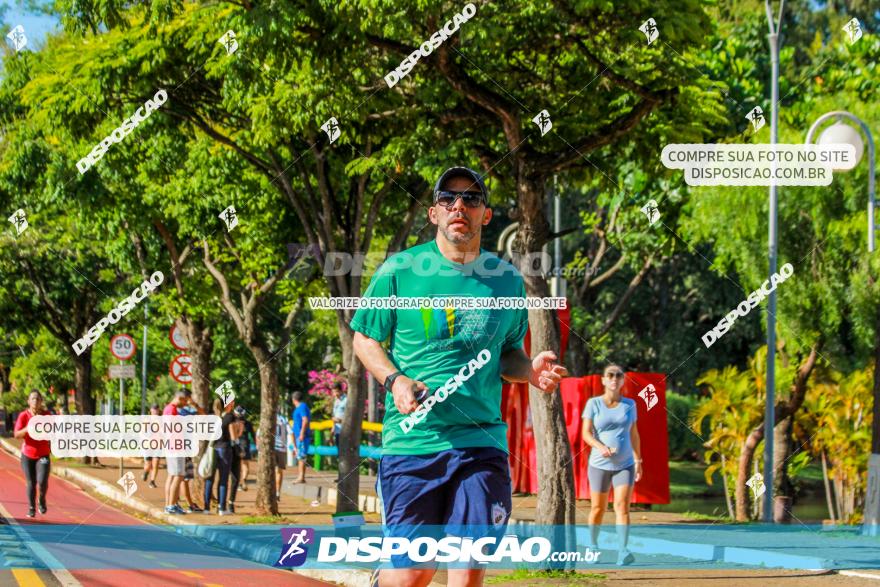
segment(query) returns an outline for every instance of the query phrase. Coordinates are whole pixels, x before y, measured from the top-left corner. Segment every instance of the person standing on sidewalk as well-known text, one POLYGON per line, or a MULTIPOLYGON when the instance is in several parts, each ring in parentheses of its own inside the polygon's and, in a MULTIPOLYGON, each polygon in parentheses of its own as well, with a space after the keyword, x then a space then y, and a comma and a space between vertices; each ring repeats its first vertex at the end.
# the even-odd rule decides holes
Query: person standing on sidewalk
MULTIPOLYGON (((155 456, 147 456, 144 460, 143 481, 147 481, 149 476, 149 486, 152 488, 157 488, 156 479, 159 468, 159 464, 161 457, 155 456)), ((160 408, 158 404, 152 404, 150 408, 150 416, 160 416, 161 414, 160 408)))
MULTIPOLYGON (((184 495, 187 501, 188 505, 187 513, 200 513, 203 511, 192 498, 190 482, 194 479, 194 473, 195 467, 192 457, 184 457, 185 460, 184 473, 182 484, 184 495)), ((178 414, 184 416, 188 416, 200 414, 204 416, 205 412, 192 397, 192 391, 188 388, 183 388, 187 401, 186 405, 178 409, 178 414)))
POLYGON ((294 483, 305 483, 305 476, 306 462, 312 434, 310 429, 311 415, 310 409, 308 405, 304 400, 304 393, 301 391, 295 391, 292 396, 294 406, 293 417, 293 437, 295 448, 294 454, 297 462, 298 472, 298 476, 294 483))
POLYGON ((47 513, 46 498, 50 472, 50 441, 32 439, 27 432, 28 423, 32 417, 39 415, 49 415, 48 411, 44 409, 42 393, 34 389, 28 396, 28 408, 19 414, 14 428, 14 438, 24 439, 21 448, 21 464, 25 477, 27 486, 29 509, 26 517, 35 518, 35 506, 37 486, 39 486, 39 510, 42 515, 47 513))
POLYGON ((624 368, 612 363, 605 366, 603 378, 604 395, 588 399, 582 415, 583 420, 582 437, 591 448, 588 465, 588 474, 591 496, 590 526, 592 550, 598 550, 598 535, 608 499, 609 488, 614 487, 614 508, 618 541, 618 565, 628 565, 636 560, 627 548, 630 520, 629 507, 634 485, 642 476, 642 464, 639 433, 636 426, 637 408, 634 400, 620 396, 625 376, 624 368))
POLYGON ((276 419, 274 442, 275 479, 276 487, 276 495, 280 501, 284 470, 286 469, 287 457, 288 433, 288 422, 280 409, 276 419))
POLYGON ((214 458, 215 466, 211 476, 205 480, 204 495, 205 511, 210 514, 212 491, 215 478, 219 472, 218 497, 218 515, 224 516, 234 513, 234 506, 230 509, 227 502, 230 475, 232 467, 232 446, 238 441, 237 429, 233 424, 235 420, 233 412, 235 405, 234 400, 224 407, 223 401, 218 398, 214 400, 213 407, 214 414, 221 418, 221 437, 214 442, 214 458))
POLYGON ((240 464, 239 487, 240 491, 247 491, 247 479, 249 472, 249 463, 251 456, 250 444, 255 437, 253 426, 247 418, 247 412, 243 406, 237 406, 234 411, 236 418, 240 421, 242 425, 238 443, 240 464))
POLYGON ((341 382, 337 381, 332 385, 332 392, 335 398, 332 410, 333 430, 334 445, 338 448, 344 414, 347 403, 347 395, 341 382))
MULTIPOLYGON (((181 484, 185 473, 185 457, 166 456, 167 479, 165 485, 165 513, 178 515, 187 513, 178 505, 181 484)), ((165 407, 163 411, 163 416, 176 416, 180 415, 179 410, 185 406, 187 402, 187 397, 184 390, 180 389, 175 394, 174 398, 165 407)))

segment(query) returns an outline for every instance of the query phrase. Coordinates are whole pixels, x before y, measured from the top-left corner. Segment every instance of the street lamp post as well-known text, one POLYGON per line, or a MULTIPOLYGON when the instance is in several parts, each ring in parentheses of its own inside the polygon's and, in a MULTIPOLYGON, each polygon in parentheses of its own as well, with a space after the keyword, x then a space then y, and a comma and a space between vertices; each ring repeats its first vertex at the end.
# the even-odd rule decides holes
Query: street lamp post
MULTIPOLYGON (((844 143, 853 145, 856 150, 856 163, 858 163, 864 148, 860 135, 856 129, 839 121, 846 118, 859 126, 866 137, 869 166, 868 199, 868 251, 873 254, 875 247, 875 148, 872 135, 867 125, 860 119, 847 111, 835 111, 824 114, 812 125, 807 134, 806 143, 810 144, 816 131, 825 121, 834 118, 836 123, 824 131, 817 141, 821 144, 828 143, 844 143)), ((869 461, 868 482, 865 501, 863 534, 877 536, 880 522, 880 332, 875 337, 875 357, 873 397, 872 452, 869 461)), ((879 319, 874 328, 880 328, 879 319)))
MULTIPOLYGON (((763 521, 773 522, 773 490, 774 486, 773 473, 773 449, 775 418, 775 335, 776 293, 775 288, 769 296, 767 314, 767 344, 768 348, 767 365, 766 398, 764 422, 764 461, 763 474, 766 490, 763 495, 763 521)), ((779 30, 781 26, 784 0, 780 3, 778 19, 774 22, 770 0, 765 0, 769 31, 768 37, 771 61, 771 129, 770 145, 776 145, 778 138, 779 30)), ((771 180, 769 191, 768 253, 769 261, 769 273, 771 277, 776 272, 777 258, 777 187, 775 180, 771 180)))

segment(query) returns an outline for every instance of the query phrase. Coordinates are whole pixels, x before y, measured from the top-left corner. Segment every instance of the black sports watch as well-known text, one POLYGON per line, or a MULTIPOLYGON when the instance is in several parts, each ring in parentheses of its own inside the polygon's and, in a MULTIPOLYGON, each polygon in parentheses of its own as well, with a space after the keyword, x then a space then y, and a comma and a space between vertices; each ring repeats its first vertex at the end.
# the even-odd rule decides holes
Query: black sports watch
POLYGON ((398 370, 387 377, 383 385, 386 391, 391 392, 393 384, 396 379, 404 373, 398 370))

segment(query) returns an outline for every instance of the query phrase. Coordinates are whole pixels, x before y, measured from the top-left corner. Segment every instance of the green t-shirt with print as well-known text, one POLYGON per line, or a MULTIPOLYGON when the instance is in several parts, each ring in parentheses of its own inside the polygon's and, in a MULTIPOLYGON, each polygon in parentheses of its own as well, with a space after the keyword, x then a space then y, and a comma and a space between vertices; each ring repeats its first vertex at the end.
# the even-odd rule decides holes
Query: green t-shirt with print
MULTIPOLYGON (((437 401, 419 422, 400 425, 407 417, 398 412, 390 392, 386 393, 383 429, 383 455, 424 455, 454 448, 494 447, 507 451, 507 428, 500 411, 502 383, 500 358, 502 353, 521 346, 528 327, 527 309, 433 308, 378 309, 361 307, 351 321, 352 329, 380 342, 390 338, 390 361, 408 377, 424 382, 432 394, 452 377, 459 376, 458 387, 441 402, 437 401), (470 364, 471 377, 461 382, 462 370, 470 364), (474 369, 478 356, 485 360, 486 354, 488 350, 489 361, 474 369)), ((453 263, 441 254, 434 240, 389 257, 373 277, 363 297, 436 297, 526 298, 523 278, 512 265, 484 249, 478 258, 467 264, 453 263)))

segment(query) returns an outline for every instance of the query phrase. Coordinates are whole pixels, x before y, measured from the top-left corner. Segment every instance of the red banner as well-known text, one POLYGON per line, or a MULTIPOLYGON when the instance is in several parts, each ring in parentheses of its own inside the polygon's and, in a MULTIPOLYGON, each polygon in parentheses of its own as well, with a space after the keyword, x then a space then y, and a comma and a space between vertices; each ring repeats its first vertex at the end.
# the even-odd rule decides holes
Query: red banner
MULTIPOLYGON (((665 375, 660 373, 639 373, 627 372, 622 395, 635 400, 637 408, 637 425, 643 462, 643 477, 634 487, 633 503, 666 504, 670 503, 667 415, 665 393, 665 375)), ((514 492, 537 493, 538 489, 536 446, 530 410, 528 384, 504 384, 502 396, 502 415, 508 426, 508 441, 512 482, 514 492)), ((580 499, 590 498, 587 471, 590 448, 582 439, 582 413, 588 399, 603 393, 600 374, 580 378, 564 378, 558 391, 561 395, 568 439, 572 449, 572 463, 574 471, 576 497, 580 499)), ((558 311, 561 335, 561 352, 564 353, 568 342, 570 313, 568 309, 558 311)), ((524 344, 528 353, 529 335, 524 344)))

